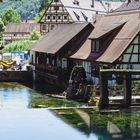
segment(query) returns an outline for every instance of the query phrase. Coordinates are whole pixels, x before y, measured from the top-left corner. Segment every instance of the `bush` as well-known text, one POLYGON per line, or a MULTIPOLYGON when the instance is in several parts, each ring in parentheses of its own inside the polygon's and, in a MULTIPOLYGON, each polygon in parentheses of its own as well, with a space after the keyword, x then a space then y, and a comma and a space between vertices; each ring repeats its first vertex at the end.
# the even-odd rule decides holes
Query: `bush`
POLYGON ((34 42, 25 40, 23 41, 15 41, 5 46, 3 50, 4 53, 15 52, 20 52, 27 51, 29 47, 29 46, 34 42))
POLYGON ((0 19, 0 41, 1 39, 3 31, 4 33, 5 27, 3 21, 0 19))
POLYGON ((30 39, 33 40, 38 40, 39 39, 41 35, 40 32, 34 30, 34 32, 33 30, 30 34, 30 39))

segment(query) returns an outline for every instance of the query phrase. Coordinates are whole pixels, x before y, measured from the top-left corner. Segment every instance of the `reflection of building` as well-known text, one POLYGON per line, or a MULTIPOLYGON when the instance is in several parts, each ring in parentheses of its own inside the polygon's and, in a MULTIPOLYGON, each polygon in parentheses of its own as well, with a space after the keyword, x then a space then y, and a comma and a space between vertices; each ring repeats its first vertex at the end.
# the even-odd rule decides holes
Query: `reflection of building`
POLYGON ((53 110, 53 113, 63 120, 66 123, 70 125, 74 128, 82 132, 86 135, 90 137, 91 134, 95 135, 99 138, 98 139, 114 140, 118 140, 120 139, 124 140, 129 139, 133 140, 136 139, 140 139, 140 131, 139 124, 140 126, 139 114, 140 116, 139 112, 135 111, 129 112, 123 112, 119 111, 107 113, 107 112, 98 113, 100 112, 94 112, 93 109, 69 109, 62 110, 58 109, 60 110, 53 110), (90 127, 87 126, 85 122, 88 121, 90 125, 90 127), (80 113, 80 114, 75 110, 77 110, 83 113, 80 113), (86 118, 87 115, 87 119, 83 119, 86 118))

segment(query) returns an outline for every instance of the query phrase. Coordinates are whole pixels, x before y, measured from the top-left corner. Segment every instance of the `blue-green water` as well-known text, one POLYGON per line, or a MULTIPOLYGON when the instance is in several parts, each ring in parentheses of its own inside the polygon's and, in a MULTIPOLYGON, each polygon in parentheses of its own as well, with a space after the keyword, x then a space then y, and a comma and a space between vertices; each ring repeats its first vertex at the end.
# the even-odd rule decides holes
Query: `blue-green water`
MULTIPOLYGON (((42 108, 32 108, 32 101, 42 98, 44 98, 44 96, 34 90, 31 89, 17 83, 1 83, 0 86, 0 140, 73 140, 120 140, 118 139, 127 140, 131 140, 140 139, 140 113, 139 109, 131 111, 122 111, 106 113, 104 112, 98 112, 91 109, 61 109, 61 110, 42 108)), ((60 100, 56 99, 57 105, 61 105, 60 100)), ((53 102, 53 107, 55 106, 55 102, 53 102)), ((69 106, 72 104, 68 101, 69 106)), ((61 101, 64 103, 67 101, 61 101)), ((52 101, 51 99, 47 101, 52 101)))

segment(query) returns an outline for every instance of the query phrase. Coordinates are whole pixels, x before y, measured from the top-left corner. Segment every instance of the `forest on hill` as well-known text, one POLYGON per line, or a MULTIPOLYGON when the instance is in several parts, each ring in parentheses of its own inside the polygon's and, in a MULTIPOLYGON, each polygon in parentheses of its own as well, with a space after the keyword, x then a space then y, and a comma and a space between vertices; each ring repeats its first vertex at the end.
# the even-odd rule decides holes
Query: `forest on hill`
POLYGON ((15 1, 11 0, 3 0, 2 4, 1 2, 0 5, 0 13, 3 13, 7 8, 11 8, 15 10, 16 10, 17 13, 19 13, 22 19, 34 19, 39 13, 41 11, 48 5, 49 1, 50 0, 19 0, 15 1))

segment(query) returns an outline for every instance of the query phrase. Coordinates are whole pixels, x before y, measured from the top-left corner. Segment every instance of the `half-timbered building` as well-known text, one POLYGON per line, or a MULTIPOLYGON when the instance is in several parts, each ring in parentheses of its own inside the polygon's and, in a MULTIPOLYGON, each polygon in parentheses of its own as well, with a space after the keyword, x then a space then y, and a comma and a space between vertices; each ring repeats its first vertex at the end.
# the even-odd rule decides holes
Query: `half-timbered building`
POLYGON ((53 29, 55 25, 61 24, 65 24, 77 22, 92 22, 94 19, 95 14, 105 14, 109 11, 113 10, 119 7, 122 3, 123 2, 115 2, 111 1, 108 3, 104 1, 92 0, 52 0, 50 4, 47 8, 39 22, 41 27, 41 32, 44 33, 49 32, 49 30, 53 29))
POLYGON ((70 58, 71 55, 73 54, 80 48, 94 28, 92 24, 88 23, 74 23, 72 24, 62 24, 56 27, 46 35, 41 38, 38 42, 34 44, 29 48, 30 54, 30 64, 34 65, 35 69, 36 75, 42 75, 44 79, 50 82, 56 83, 57 86, 61 80, 61 86, 68 81, 71 71, 74 65, 70 58))
POLYGON ((102 17, 95 23, 94 27, 95 27, 91 34, 90 34, 89 38, 79 50, 74 54, 71 57, 76 64, 81 65, 84 67, 90 80, 92 80, 94 84, 99 82, 98 77, 99 79, 99 70, 102 69, 106 68, 111 69, 109 68, 118 69, 140 69, 140 11, 138 10, 130 10, 132 11, 118 12, 111 13, 102 17))
POLYGON ((30 33, 35 30, 36 31, 40 32, 40 25, 37 23, 29 23, 25 22, 27 23, 8 23, 10 24, 6 25, 6 28, 3 34, 3 38, 6 43, 19 40, 29 40, 30 38, 30 33))

